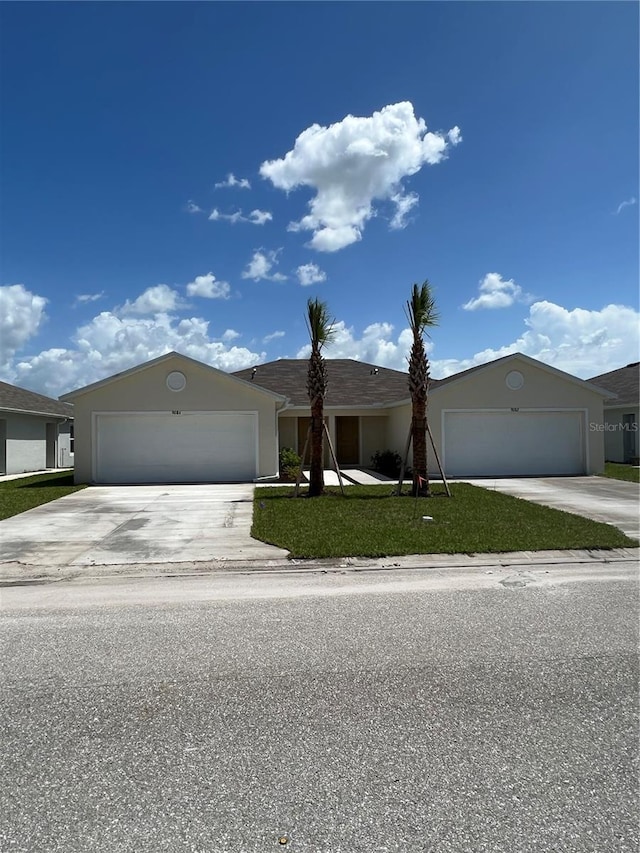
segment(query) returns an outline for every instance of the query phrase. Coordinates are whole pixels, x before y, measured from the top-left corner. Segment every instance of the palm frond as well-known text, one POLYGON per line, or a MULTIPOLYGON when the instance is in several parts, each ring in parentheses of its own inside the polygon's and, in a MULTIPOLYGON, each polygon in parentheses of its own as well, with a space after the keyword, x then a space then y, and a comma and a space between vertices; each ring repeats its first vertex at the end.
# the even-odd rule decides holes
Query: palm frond
POLYGON ((425 280, 422 285, 414 284, 412 290, 410 299, 406 303, 405 313, 414 337, 423 335, 429 327, 437 326, 440 318, 436 308, 434 295, 429 281, 425 280))
POLYGON ((308 299, 306 321, 313 351, 317 351, 321 350, 323 346, 331 342, 335 335, 335 323, 334 318, 330 316, 328 309, 327 304, 317 299, 308 299))

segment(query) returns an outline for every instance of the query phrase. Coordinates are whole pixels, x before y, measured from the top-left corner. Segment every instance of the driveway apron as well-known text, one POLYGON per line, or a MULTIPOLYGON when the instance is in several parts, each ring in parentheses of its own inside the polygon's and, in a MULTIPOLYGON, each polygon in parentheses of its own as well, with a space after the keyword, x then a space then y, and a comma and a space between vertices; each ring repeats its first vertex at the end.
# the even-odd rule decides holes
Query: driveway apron
POLYGON ((615 525, 630 537, 640 538, 640 488, 637 484, 604 477, 590 476, 588 477, 565 477, 482 479, 464 480, 474 485, 495 490, 536 503, 572 513, 597 521, 615 525))
POLYGON ((215 560, 273 560, 286 558, 288 552, 253 539, 250 535, 254 486, 250 484, 217 484, 210 485, 94 486, 0 522, 0 563, 15 562, 36 566, 61 566, 122 565, 146 563, 178 563, 215 560))

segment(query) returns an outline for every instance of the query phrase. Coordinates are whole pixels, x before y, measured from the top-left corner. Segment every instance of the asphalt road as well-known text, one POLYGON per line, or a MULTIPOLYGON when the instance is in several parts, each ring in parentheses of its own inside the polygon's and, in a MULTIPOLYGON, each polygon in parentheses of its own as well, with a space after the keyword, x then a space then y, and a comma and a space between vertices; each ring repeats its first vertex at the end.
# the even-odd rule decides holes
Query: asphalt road
POLYGON ((541 853, 638 851, 638 777, 637 576, 632 564, 614 566, 555 567, 535 573, 390 571, 168 579, 3 589, 1 714, 3 722, 0 849, 9 851, 246 853, 285 850, 313 853, 446 853, 541 853))

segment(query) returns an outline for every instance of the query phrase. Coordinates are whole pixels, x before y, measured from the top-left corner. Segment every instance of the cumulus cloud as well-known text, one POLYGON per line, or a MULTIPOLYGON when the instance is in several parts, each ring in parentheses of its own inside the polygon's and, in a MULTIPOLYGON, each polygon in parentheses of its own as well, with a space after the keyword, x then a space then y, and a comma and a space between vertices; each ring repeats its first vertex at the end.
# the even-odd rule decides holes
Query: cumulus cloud
POLYGON ((265 336, 261 341, 266 344, 274 340, 281 338, 285 336, 285 332, 278 330, 265 336))
POLYGON ((209 324, 205 319, 194 317, 181 319, 165 314, 158 314, 152 317, 132 316, 119 316, 109 311, 101 313, 79 328, 74 336, 72 347, 48 349, 34 356, 23 358, 12 367, 10 380, 53 397, 98 380, 174 350, 223 370, 232 372, 265 360, 266 352, 253 352, 246 348, 227 345, 235 333, 228 329, 222 336, 223 340, 216 340, 209 335, 209 324))
POLYGON ((76 296, 74 305, 91 303, 100 299, 104 297, 104 291, 100 291, 102 292, 91 294, 82 294, 76 296))
POLYGON ((298 266, 296 271, 299 281, 302 286, 309 286, 315 283, 319 283, 326 280, 326 273, 319 268, 315 263, 310 262, 306 264, 298 266))
POLYGON ((159 284, 148 288, 138 297, 134 301, 127 300, 123 305, 116 309, 117 313, 124 315, 141 315, 154 314, 173 311, 183 306, 178 292, 165 284, 159 284))
POLYGON ((614 213, 614 215, 618 215, 624 208, 635 205, 637 203, 637 199, 634 197, 632 197, 627 200, 621 202, 614 213))
POLYGON ((219 280, 210 272, 205 275, 196 276, 194 280, 186 285, 186 289, 188 296, 194 296, 211 299, 228 299, 230 294, 230 286, 227 282, 219 280))
POLYGON ((240 333, 232 329, 226 329, 222 336, 222 341, 229 342, 236 339, 240 337, 240 333))
POLYGON ((257 281, 264 280, 279 281, 283 281, 287 279, 286 275, 276 272, 272 272, 272 268, 278 263, 278 255, 281 250, 273 251, 266 251, 263 249, 258 249, 254 253, 250 261, 245 269, 242 273, 242 278, 257 281))
POLYGON ((433 361, 433 375, 441 378, 479 364, 519 351, 552 366, 582 378, 586 378, 616 369, 638 359, 640 344, 640 314, 632 307, 610 304, 597 311, 578 308, 570 310, 548 301, 539 301, 530 306, 529 315, 525 321, 526 330, 514 341, 496 349, 488 348, 475 354, 471 358, 433 361))
POLYGON ((227 188, 250 189, 250 182, 245 178, 236 178, 233 173, 229 173, 224 180, 215 184, 215 189, 223 188, 227 188))
MULTIPOLYGON (((570 310, 550 302, 542 301, 531 304, 523 333, 514 340, 496 348, 487 348, 467 357, 456 359, 437 359, 437 345, 432 341, 427 341, 432 378, 444 378, 464 370, 516 352, 521 352, 531 357, 581 378, 586 378, 615 369, 637 360, 640 347, 640 314, 633 308, 617 305, 608 305, 599 310, 575 309, 570 310)), ((404 329, 396 335, 392 324, 385 322, 370 324, 359 337, 353 328, 340 321, 335 324, 336 338, 324 349, 327 358, 350 358, 373 363, 403 371, 407 371, 411 340, 410 329, 404 329)), ((297 358, 308 358, 310 347, 306 345, 297 352, 297 358)))
POLYGON ((461 142, 461 134, 457 126, 445 134, 429 132, 423 119, 415 117, 413 105, 408 101, 387 106, 367 117, 346 116, 343 120, 327 127, 314 124, 299 135, 293 147, 283 158, 263 162, 260 168, 261 176, 271 181, 274 186, 287 192, 302 186, 311 187, 316 193, 309 203, 309 213, 288 226, 291 231, 312 231, 310 245, 318 251, 337 251, 361 239, 366 222, 375 214, 374 201, 391 201, 395 206, 395 213, 391 221, 392 228, 404 228, 407 215, 417 202, 417 194, 406 192, 402 180, 415 174, 426 164, 434 165, 446 158, 449 148, 461 142))
POLYGON ((17 284, 0 287, 0 365, 5 371, 15 353, 25 346, 28 340, 36 335, 46 317, 45 312, 46 299, 27 290, 23 284, 17 284))
POLYGON ((201 207, 191 200, 189 200, 186 205, 187 212, 195 214, 196 213, 202 213, 204 212, 201 207))
POLYGON ((246 216, 243 214, 241 209, 231 214, 223 214, 216 208, 214 208, 208 218, 211 221, 227 221, 233 224, 240 222, 262 225, 274 218, 271 212, 258 209, 254 209, 246 216))
MULTIPOLYGON (((409 329, 402 330, 399 334, 394 336, 394 326, 386 321, 371 324, 365 328, 360 339, 355 333, 353 327, 347 326, 342 320, 334 324, 334 338, 323 350, 325 358, 348 358, 377 364, 399 370, 407 370, 407 360, 413 338, 409 329)), ((307 344, 297 352, 297 358, 308 358, 311 346, 307 344)), ((431 342, 427 342, 427 350, 432 347, 431 342)))
POLYGON ((504 280, 499 273, 492 272, 487 274, 479 283, 479 296, 471 299, 462 306, 464 310, 491 309, 508 308, 516 302, 530 302, 530 297, 522 291, 521 287, 515 283, 513 279, 504 280))

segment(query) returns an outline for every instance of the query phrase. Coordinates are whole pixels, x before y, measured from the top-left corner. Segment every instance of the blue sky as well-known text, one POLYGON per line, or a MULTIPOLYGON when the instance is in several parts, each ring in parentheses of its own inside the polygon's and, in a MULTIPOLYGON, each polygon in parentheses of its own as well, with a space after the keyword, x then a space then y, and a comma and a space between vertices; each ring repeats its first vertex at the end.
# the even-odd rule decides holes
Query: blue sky
POLYGON ((2 40, 0 379, 55 396, 174 349, 229 371, 270 359, 305 355, 307 298, 325 299, 338 327, 328 356, 358 358, 403 370, 409 348, 403 307, 413 282, 432 281, 441 318, 431 340, 432 375, 439 377, 517 350, 585 378, 638 359, 638 5, 624 2, 451 3, 4 3, 0 9, 2 40))

